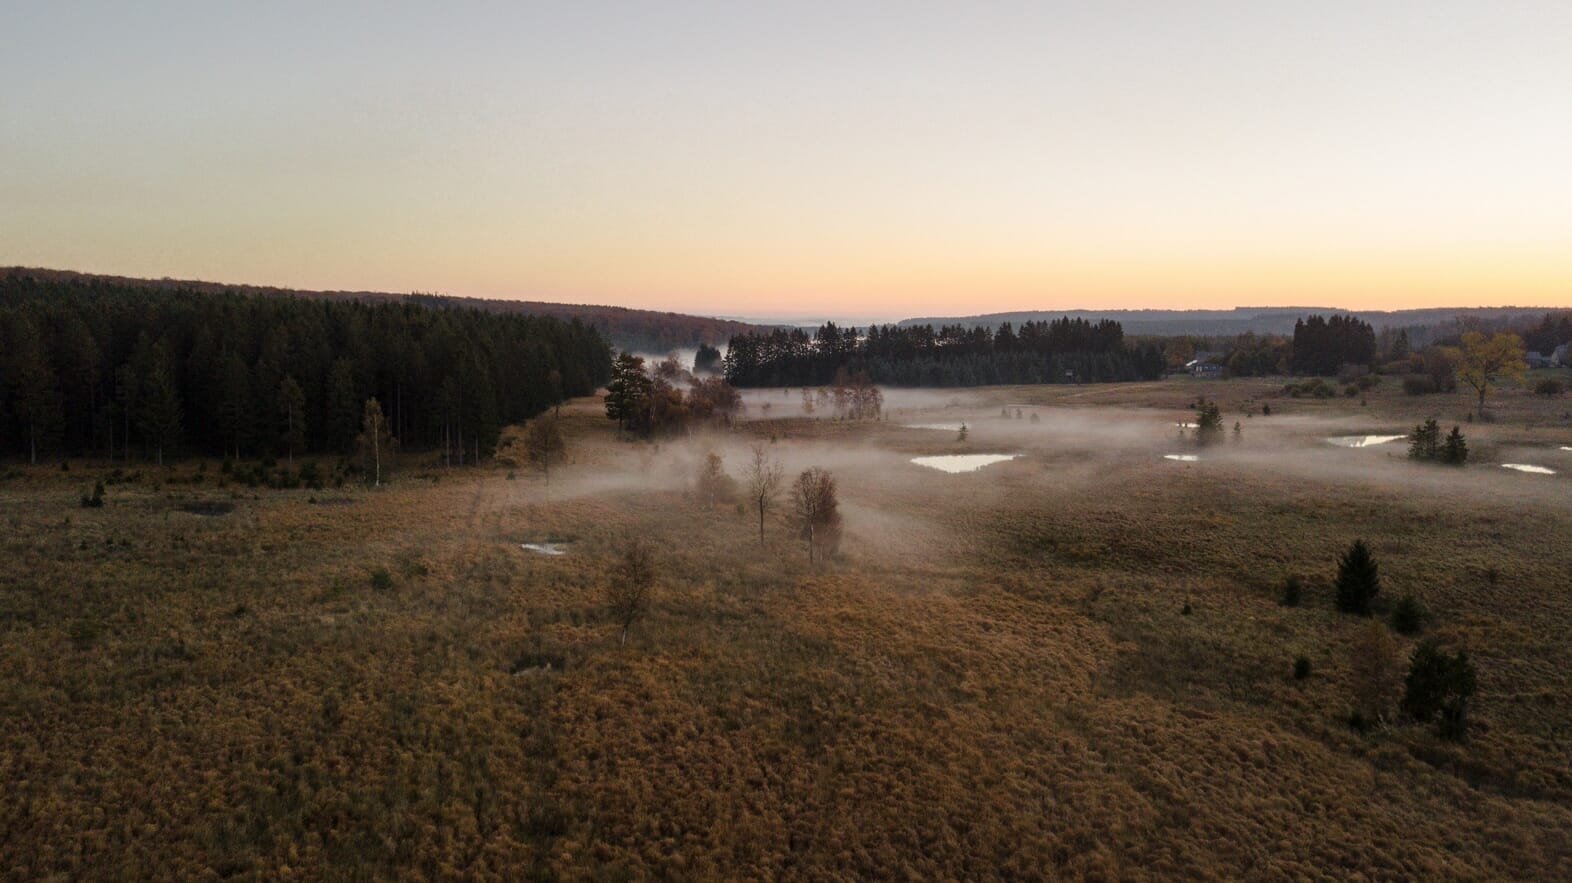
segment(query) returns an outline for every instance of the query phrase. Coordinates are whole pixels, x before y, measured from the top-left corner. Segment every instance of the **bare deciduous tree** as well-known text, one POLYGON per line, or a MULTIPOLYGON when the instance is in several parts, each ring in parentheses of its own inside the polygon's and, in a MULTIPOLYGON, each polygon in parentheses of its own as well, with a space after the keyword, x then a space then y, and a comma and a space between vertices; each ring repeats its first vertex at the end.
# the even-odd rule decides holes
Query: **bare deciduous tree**
POLYGON ((716 503, 724 500, 728 501, 734 498, 736 486, 735 480, 725 472, 723 460, 717 452, 709 451, 701 464, 696 483, 697 492, 707 505, 712 506, 716 503))
POLYGON ((636 541, 627 548, 612 575, 608 587, 608 605, 613 618, 621 627, 619 646, 625 645, 629 629, 646 613, 649 603, 649 597, 655 576, 655 563, 650 549, 641 541, 636 541))
POLYGON ((774 503, 784 481, 784 469, 779 463, 769 458, 765 448, 762 444, 757 444, 752 447, 752 458, 744 472, 744 479, 747 485, 749 497, 757 511, 759 520, 759 536, 761 544, 765 542, 765 523, 767 511, 774 503))
POLYGON ((1352 704, 1354 712, 1368 725, 1379 725, 1387 719, 1401 689, 1401 664, 1395 642, 1382 624, 1373 621, 1357 636, 1350 650, 1350 667, 1352 675, 1352 704))
POLYGON ((396 441, 391 435, 381 407, 376 397, 366 400, 362 424, 362 432, 357 439, 363 468, 369 473, 375 486, 380 487, 382 474, 396 446, 396 441))
POLYGON ((827 471, 818 466, 801 472, 791 488, 791 498, 796 520, 808 545, 810 563, 823 559, 834 553, 839 541, 840 519, 834 479, 827 471))
POLYGON ((530 423, 524 434, 524 442, 526 454, 530 461, 539 465, 548 482, 550 465, 553 458, 563 453, 565 449, 565 443, 556 416, 543 415, 530 423))

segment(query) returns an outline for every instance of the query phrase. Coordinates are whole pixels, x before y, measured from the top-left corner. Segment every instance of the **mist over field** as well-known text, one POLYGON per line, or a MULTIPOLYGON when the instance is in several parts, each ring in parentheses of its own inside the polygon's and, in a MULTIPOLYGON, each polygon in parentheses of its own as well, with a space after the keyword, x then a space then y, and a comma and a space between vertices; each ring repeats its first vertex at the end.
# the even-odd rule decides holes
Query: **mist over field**
POLYGON ((775 881, 1572 881, 1572 116, 1572 2, 1084 4, 1054 3, 112 3, 7 3, 0 60, 0 766, 0 881, 192 880, 775 881))

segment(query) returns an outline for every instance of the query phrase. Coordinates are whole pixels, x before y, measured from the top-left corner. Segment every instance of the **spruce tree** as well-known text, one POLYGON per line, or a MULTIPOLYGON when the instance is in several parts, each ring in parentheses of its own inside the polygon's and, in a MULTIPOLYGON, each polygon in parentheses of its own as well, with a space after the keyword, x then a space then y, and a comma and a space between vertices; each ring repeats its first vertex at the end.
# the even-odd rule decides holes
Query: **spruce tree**
POLYGON ((0 366, 11 401, 11 409, 23 435, 23 441, 31 463, 37 464, 39 451, 52 445, 58 437, 62 421, 62 404, 57 377, 50 365, 35 325, 24 317, 19 317, 11 323, 6 336, 6 351, 4 361, 0 366))
POLYGON ((1441 450, 1440 458, 1445 464, 1461 466, 1466 463, 1468 456, 1468 450, 1466 442, 1458 427, 1456 425, 1446 438, 1441 450))
POLYGON ((1461 740, 1466 737, 1468 702, 1476 691, 1477 679, 1475 668, 1465 652, 1460 650, 1451 656, 1442 652, 1434 640, 1425 640, 1417 646, 1412 656, 1401 705, 1404 712, 1418 722, 1429 722, 1439 717, 1439 733, 1444 739, 1461 740))
POLYGON ((1197 401, 1197 422, 1196 436, 1198 444, 1204 446, 1210 444, 1220 438, 1223 432, 1222 417, 1218 405, 1201 397, 1197 401))
POLYGON ((1409 449, 1408 456, 1412 459, 1427 461, 1435 461, 1440 455, 1440 437, 1439 428, 1436 421, 1432 418, 1415 427, 1408 437, 1409 443, 1409 449))
POLYGON ((241 458, 243 445, 250 441, 252 420, 255 411, 251 398, 251 371, 239 353, 232 350, 221 358, 221 378, 218 406, 218 415, 224 435, 228 453, 237 461, 241 458))
POLYGON ((329 375, 327 398, 327 418, 328 440, 334 448, 343 451, 352 450, 363 415, 363 400, 360 396, 353 362, 346 358, 340 358, 334 362, 329 375))
POLYGON ((182 430, 182 411, 177 389, 168 367, 163 343, 154 347, 148 373, 142 380, 140 394, 141 405, 138 418, 138 427, 146 443, 155 449, 157 464, 163 466, 165 450, 178 444, 182 430))
POLYGON ((1356 540, 1339 560, 1336 582, 1336 601, 1339 611, 1365 616, 1371 616, 1371 603, 1379 591, 1380 583, 1377 564, 1363 540, 1356 540))

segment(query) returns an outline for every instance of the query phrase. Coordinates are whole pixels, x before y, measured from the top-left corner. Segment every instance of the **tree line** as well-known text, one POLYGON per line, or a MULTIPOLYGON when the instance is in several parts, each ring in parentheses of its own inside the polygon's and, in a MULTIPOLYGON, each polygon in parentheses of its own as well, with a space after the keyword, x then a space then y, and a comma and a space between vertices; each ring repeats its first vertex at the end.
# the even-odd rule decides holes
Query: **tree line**
POLYGON ((728 425, 743 406, 736 390, 723 377, 698 377, 687 371, 674 359, 668 357, 647 370, 644 358, 623 351, 612 364, 604 398, 607 417, 617 422, 619 432, 628 431, 643 437, 684 432, 692 421, 712 421, 728 425))
POLYGON ((864 332, 827 323, 810 335, 802 329, 776 329, 766 333, 747 333, 732 337, 723 365, 725 378, 736 387, 828 385, 841 370, 866 374, 872 382, 901 386, 958 386, 1137 380, 1159 378, 1165 366, 1162 350, 1155 342, 1126 342, 1120 324, 1106 319, 1095 323, 1069 317, 1046 322, 1028 321, 1018 331, 1006 322, 995 331, 985 326, 870 326, 864 332))
POLYGON ((598 332, 581 322, 419 306, 157 289, 93 279, 44 279, 11 273, 0 280, 0 455, 97 454, 160 459, 177 450, 236 457, 352 451, 362 430, 367 399, 377 399, 386 413, 387 432, 406 448, 443 451, 452 461, 472 460, 492 447, 502 426, 538 414, 565 397, 590 394, 609 374, 610 350, 598 332))

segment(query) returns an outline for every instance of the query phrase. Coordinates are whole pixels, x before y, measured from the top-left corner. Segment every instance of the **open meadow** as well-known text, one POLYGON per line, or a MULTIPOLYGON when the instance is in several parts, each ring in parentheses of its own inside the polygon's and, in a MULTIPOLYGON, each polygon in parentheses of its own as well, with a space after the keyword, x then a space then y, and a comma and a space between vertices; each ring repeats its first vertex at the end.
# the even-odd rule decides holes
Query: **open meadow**
MULTIPOLYGON (((798 390, 748 390, 745 421, 654 443, 620 439, 597 398, 563 407, 567 455, 548 480, 525 464, 451 468, 410 453, 385 487, 276 490, 239 484, 215 461, 0 465, 0 875, 12 880, 105 878, 828 879, 1569 879, 1572 871, 1572 400, 1511 389, 1492 393, 1493 423, 1465 423, 1469 395, 1406 396, 1390 380, 1354 397, 1291 398, 1280 380, 1183 381, 886 392, 882 420, 842 421, 803 412, 798 390), (1365 619, 1336 612, 1330 587, 1339 554, 1362 537, 1381 567, 1376 622, 1405 594, 1428 610, 1423 636, 1466 651, 1479 670, 1468 740, 1450 741, 1395 714, 1362 732, 1349 725, 1365 619), (837 481, 845 534, 832 561, 812 565, 782 501, 768 517, 764 543, 745 500, 703 500, 693 480, 711 450, 737 478, 754 443, 795 474, 822 465, 837 481), (604 589, 621 552, 636 538, 655 549, 653 602, 621 646, 604 589), (1467 434, 1471 460, 1461 469, 1409 461, 1404 440, 1351 448, 1327 439, 1402 435, 1430 416, 1467 434), (1187 428, 1200 394, 1221 404, 1224 438, 1202 449, 1187 428), (909 461, 954 453, 1014 457, 955 475, 909 461), (1282 604, 1288 577, 1302 577, 1302 602, 1282 604), (101 509, 79 500, 108 477, 101 509)), ((1418 637, 1391 634, 1404 667, 1418 637)))

